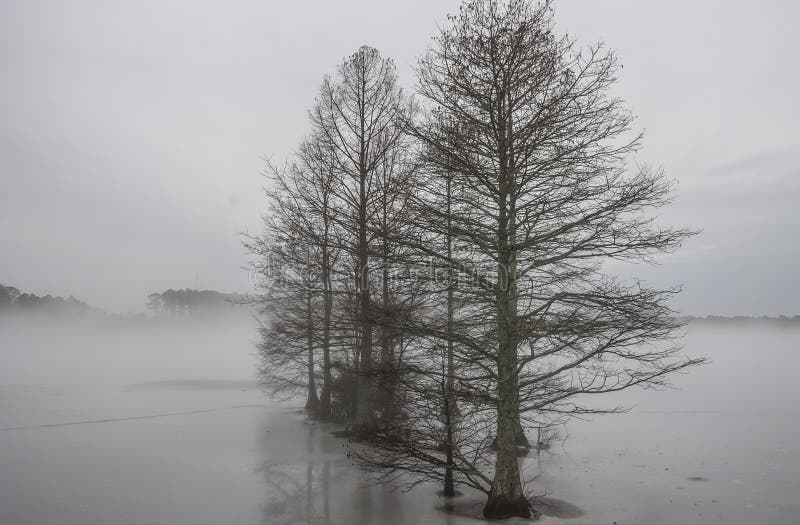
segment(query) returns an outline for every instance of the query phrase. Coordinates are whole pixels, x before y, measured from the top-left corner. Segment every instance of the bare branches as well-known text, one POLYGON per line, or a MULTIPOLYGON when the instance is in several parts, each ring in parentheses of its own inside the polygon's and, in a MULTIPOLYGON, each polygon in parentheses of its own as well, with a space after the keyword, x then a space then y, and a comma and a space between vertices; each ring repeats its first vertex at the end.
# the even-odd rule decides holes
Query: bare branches
POLYGON ((679 289, 656 289, 605 274, 603 262, 613 259, 646 264, 659 254, 675 250, 694 232, 657 225, 653 212, 671 201, 673 186, 661 169, 631 164, 642 138, 622 100, 611 94, 619 66, 613 53, 598 45, 580 50, 569 38, 555 34, 550 6, 521 0, 467 0, 417 65, 417 92, 423 101, 419 109, 398 86, 394 64, 372 48, 362 47, 339 67, 335 77, 325 78, 310 116, 312 132, 299 146, 295 163, 268 169, 272 182, 266 234, 246 243, 255 256, 279 260, 285 287, 262 296, 272 320, 262 328, 262 350, 272 383, 283 389, 313 384, 321 368, 324 386, 321 405, 341 405, 357 436, 369 442, 356 447, 355 456, 364 468, 414 485, 424 480, 442 480, 447 494, 459 482, 487 493, 486 517, 529 516, 517 461, 518 447, 527 445, 525 424, 561 424, 568 416, 623 410, 587 404, 590 396, 635 387, 662 387, 669 377, 703 361, 683 358, 677 336, 681 325, 667 303, 679 289), (373 342, 379 343, 380 356, 373 356, 373 342))

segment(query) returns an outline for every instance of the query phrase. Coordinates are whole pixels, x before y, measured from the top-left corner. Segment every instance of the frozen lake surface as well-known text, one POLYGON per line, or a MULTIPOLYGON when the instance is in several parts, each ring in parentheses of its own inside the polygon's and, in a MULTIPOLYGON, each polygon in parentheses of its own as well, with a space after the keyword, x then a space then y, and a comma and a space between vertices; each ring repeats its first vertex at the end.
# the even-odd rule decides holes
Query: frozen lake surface
MULTIPOLYGON (((306 422, 297 404, 270 402, 254 384, 253 327, 245 322, 153 326, 146 324, 47 323, 0 319, 0 523, 42 525, 280 524, 303 523, 359 524, 480 523, 481 496, 467 493, 447 512, 435 486, 421 486, 409 493, 376 484, 349 463, 342 442, 329 434, 336 427, 306 422)), ((764 327, 715 327, 692 325, 687 340, 686 354, 709 356, 713 363, 674 379, 679 390, 629 392, 605 401, 609 405, 639 403, 630 413, 569 423, 566 442, 525 460, 525 471, 535 492, 549 492, 538 506, 543 524, 800 524, 800 433, 799 330, 764 327)))

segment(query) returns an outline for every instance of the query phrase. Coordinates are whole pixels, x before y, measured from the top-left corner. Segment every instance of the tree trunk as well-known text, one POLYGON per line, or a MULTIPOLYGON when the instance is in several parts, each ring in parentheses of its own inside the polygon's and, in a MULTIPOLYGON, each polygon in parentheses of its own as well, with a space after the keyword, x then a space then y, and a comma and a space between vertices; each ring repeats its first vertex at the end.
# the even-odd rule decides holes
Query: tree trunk
POLYGON ((372 327, 369 282, 369 256, 367 242, 367 206, 366 183, 367 173, 364 167, 364 150, 362 146, 362 167, 360 175, 360 193, 358 235, 359 305, 359 312, 361 329, 360 356, 360 368, 358 376, 358 394, 356 418, 353 435, 358 440, 368 439, 375 434, 377 427, 374 411, 374 391, 372 377, 372 327))
POLYGON ((307 354, 308 387, 307 402, 305 406, 305 410, 310 413, 315 414, 319 406, 319 401, 317 396, 315 382, 314 359, 313 337, 312 298, 312 292, 310 286, 306 293, 306 303, 307 325, 306 329, 307 343, 307 354))
POLYGON ((487 503, 483 510, 484 517, 492 519, 501 519, 516 516, 528 518, 531 514, 529 504, 523 493, 517 455, 518 398, 517 383, 517 360, 511 315, 508 289, 502 290, 502 286, 498 285, 498 333, 499 337, 498 358, 498 377, 497 394, 498 398, 497 417, 497 452, 495 473, 487 503))
POLYGON ((445 453, 446 457, 443 493, 444 497, 455 497, 454 478, 454 468, 453 447, 454 443, 453 430, 453 411, 450 406, 452 399, 448 393, 445 397, 446 438, 445 447, 445 453))
MULTIPOLYGON (((509 145, 506 159, 508 167, 506 171, 509 189, 508 210, 508 238, 510 246, 515 246, 517 241, 517 217, 515 191, 512 190, 516 185, 515 175, 516 165, 513 138, 513 117, 511 95, 510 90, 507 90, 508 97, 505 108, 508 112, 507 119, 507 132, 506 137, 509 145)), ((513 339, 514 354, 516 357, 517 345, 516 323, 517 319, 517 297, 518 291, 516 278, 517 266, 517 253, 512 250, 509 254, 508 269, 509 277, 508 281, 511 318, 515 324, 511 325, 514 330, 513 339)), ((529 450, 530 445, 525 435, 521 422, 519 407, 519 393, 517 388, 515 393, 516 399, 515 424, 516 440, 517 446, 529 450)))
POLYGON ((516 224, 515 179, 515 165, 513 147, 513 134, 511 118, 506 112, 511 106, 506 106, 502 97, 498 113, 501 121, 505 120, 507 127, 501 141, 500 157, 501 175, 499 183, 500 204, 498 218, 498 247, 499 261, 496 294, 498 332, 497 379, 497 452, 495 473, 488 500, 483 510, 484 517, 500 519, 516 516, 528 518, 531 514, 529 504, 523 493, 517 454, 518 427, 520 427, 517 358, 517 325, 516 224))
POLYGON ((323 342, 323 383, 318 414, 320 418, 327 419, 331 418, 331 394, 332 380, 330 354, 330 332, 331 312, 332 308, 331 303, 330 290, 325 290, 324 307, 323 342))
MULTIPOLYGON (((369 289, 365 287, 361 292, 360 307, 362 313, 361 328, 360 362, 358 377, 358 394, 357 409, 354 436, 359 439, 366 439, 373 435, 377 429, 377 425, 373 408, 374 402, 374 393, 372 377, 372 324, 368 318, 369 300, 369 289)), ((364 274, 368 271, 364 266, 364 274)))
MULTIPOLYGON (((443 494, 447 497, 455 496, 453 469, 454 463, 453 457, 454 439, 454 422, 456 415, 456 405, 454 397, 455 376, 453 350, 453 319, 454 315, 453 292, 453 275, 452 266, 448 266, 447 312, 447 371, 445 400, 446 422, 446 441, 445 446, 446 462, 443 494)), ((452 257, 451 210, 451 179, 449 175, 446 180, 447 233, 446 231, 447 255, 449 261, 452 257)))
MULTIPOLYGON (((392 356, 392 329, 385 324, 381 328, 381 365, 382 373, 379 392, 380 395, 379 404, 383 419, 387 422, 393 420, 394 392, 393 361, 392 356)), ((384 282, 382 301, 384 312, 388 313, 389 306, 388 275, 388 268, 384 266, 383 275, 384 282)), ((389 319, 384 319, 385 323, 389 319)))
MULTIPOLYGON (((332 381, 330 355, 330 335, 332 308, 332 294, 330 272, 330 259, 328 243, 327 242, 329 231, 327 216, 324 216, 324 241, 322 249, 323 296, 323 339, 322 343, 323 349, 323 382, 319 407, 318 414, 320 418, 327 419, 331 418, 331 393, 332 381)), ((327 211, 327 200, 325 204, 327 211)))
POLYGON ((527 451, 531 448, 521 423, 521 419, 519 411, 519 402, 517 399, 517 409, 515 417, 516 439, 516 443, 518 448, 523 448, 527 451))
POLYGON ((379 390, 379 407, 384 421, 389 422, 394 418, 393 410, 394 384, 392 354, 392 329, 388 324, 390 315, 389 266, 388 217, 386 187, 385 183, 382 198, 383 229, 382 252, 383 263, 382 274, 382 294, 383 324, 381 328, 381 368, 382 372, 379 390))

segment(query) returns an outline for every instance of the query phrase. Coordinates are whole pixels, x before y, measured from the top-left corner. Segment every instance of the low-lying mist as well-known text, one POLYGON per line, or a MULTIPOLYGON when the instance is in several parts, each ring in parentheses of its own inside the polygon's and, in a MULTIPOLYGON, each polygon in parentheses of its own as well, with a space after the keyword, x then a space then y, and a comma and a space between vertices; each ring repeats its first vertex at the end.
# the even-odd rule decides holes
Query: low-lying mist
MULTIPOLYGON (((377 518, 387 523, 437 522, 446 519, 434 488, 426 485, 408 494, 375 483, 348 462, 343 442, 330 435, 334 425, 303 422, 301 399, 287 405, 269 399, 256 383, 256 321, 248 314, 198 319, 69 319, 44 316, 5 316, 0 319, 0 521, 25 524, 188 523, 293 523, 319 520, 323 523, 366 523, 377 518)), ((793 444, 800 427, 796 402, 800 394, 795 372, 800 364, 800 330, 759 323, 717 325, 695 320, 688 326, 684 352, 690 357, 709 356, 711 363, 673 378, 674 389, 655 391, 633 390, 596 399, 598 406, 631 406, 631 413, 568 423, 551 450, 524 460, 525 477, 550 495, 540 505, 546 523, 587 523, 592 520, 629 518, 640 523, 695 522, 702 513, 708 523, 749 523, 768 515, 786 524, 800 460, 793 444)), ((458 501, 449 520, 469 522, 480 513, 481 499, 467 497, 458 501)))

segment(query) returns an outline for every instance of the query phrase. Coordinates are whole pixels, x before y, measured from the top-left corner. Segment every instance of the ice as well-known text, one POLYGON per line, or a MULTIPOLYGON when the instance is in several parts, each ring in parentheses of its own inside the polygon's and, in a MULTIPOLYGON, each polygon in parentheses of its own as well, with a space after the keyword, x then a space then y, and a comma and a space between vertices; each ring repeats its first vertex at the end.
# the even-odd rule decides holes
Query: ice
MULTIPOLYGON (((194 524, 387 523, 480 523, 481 495, 468 491, 450 504, 437 495, 438 487, 424 484, 407 493, 379 483, 352 465, 346 455, 347 442, 330 434, 336 427, 309 421, 299 412, 302 402, 271 402, 255 384, 254 329, 252 322, 153 325, 145 323, 46 323, 20 320, 0 323, 0 523, 6 525, 194 524)), ((638 404, 627 414, 571 422, 549 451, 530 455, 524 461, 529 490, 546 494, 537 505, 543 524, 795 524, 800 522, 800 453, 795 443, 800 429, 800 385, 793 376, 800 367, 799 330, 692 325, 687 336, 686 354, 710 356, 712 363, 675 378, 676 390, 627 392, 602 401, 603 405, 638 404)))

